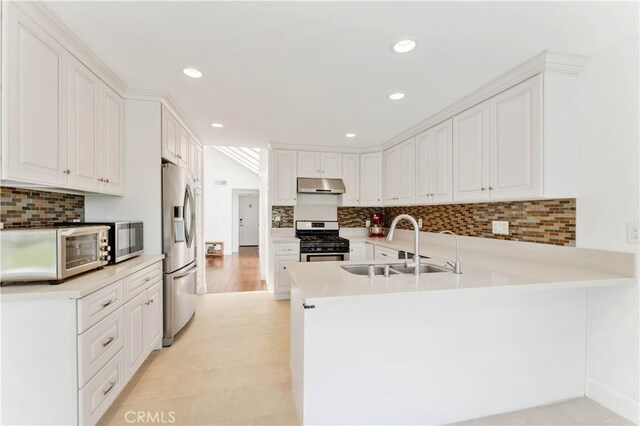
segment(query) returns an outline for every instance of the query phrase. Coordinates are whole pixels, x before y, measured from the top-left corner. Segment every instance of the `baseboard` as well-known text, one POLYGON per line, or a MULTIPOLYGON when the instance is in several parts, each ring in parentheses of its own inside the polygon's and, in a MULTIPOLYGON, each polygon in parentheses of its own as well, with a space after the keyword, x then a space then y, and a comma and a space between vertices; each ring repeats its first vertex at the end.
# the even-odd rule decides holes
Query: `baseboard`
POLYGON ((592 378, 587 378, 587 396, 598 403, 637 424, 638 424, 640 415, 640 408, 639 401, 612 388, 599 380, 592 378))

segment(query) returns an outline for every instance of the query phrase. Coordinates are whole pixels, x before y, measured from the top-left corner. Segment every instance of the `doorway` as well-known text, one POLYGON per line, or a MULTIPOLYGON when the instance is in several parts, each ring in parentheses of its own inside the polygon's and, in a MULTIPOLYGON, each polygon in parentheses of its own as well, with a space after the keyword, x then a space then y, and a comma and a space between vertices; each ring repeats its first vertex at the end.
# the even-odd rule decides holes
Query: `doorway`
POLYGON ((238 221, 239 227, 239 232, 238 239, 240 247, 257 247, 259 244, 259 233, 260 229, 259 224, 259 196, 251 194, 252 195, 239 195, 238 207, 239 217, 238 221))

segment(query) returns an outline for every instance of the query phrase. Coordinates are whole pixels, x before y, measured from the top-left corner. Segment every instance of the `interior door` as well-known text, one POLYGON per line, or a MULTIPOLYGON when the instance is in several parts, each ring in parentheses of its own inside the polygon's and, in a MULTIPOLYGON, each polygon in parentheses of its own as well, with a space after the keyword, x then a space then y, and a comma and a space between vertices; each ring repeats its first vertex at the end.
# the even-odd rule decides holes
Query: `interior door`
POLYGON ((239 196, 239 246, 255 246, 259 245, 259 200, 258 196, 239 196))

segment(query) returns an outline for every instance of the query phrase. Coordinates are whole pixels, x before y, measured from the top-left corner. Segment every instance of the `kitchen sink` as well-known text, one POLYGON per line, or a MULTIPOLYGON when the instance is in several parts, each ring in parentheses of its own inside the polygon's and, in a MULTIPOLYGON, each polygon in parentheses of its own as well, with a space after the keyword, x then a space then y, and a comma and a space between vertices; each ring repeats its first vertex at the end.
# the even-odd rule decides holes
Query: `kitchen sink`
MULTIPOLYGON (((340 267, 350 273, 357 275, 361 275, 368 276, 369 274, 369 269, 370 265, 345 265, 340 267)), ((384 266, 376 265, 374 267, 374 275, 378 276, 380 275, 384 275, 384 266)), ((389 272, 390 275, 398 274, 400 272, 396 272, 390 269, 389 272)))
MULTIPOLYGON (((427 264, 420 264, 420 273, 433 273, 446 272, 450 272, 448 269, 441 267, 433 265, 427 264)), ((394 264, 390 266, 390 270, 398 273, 405 274, 414 274, 414 268, 405 266, 405 264, 394 264)))

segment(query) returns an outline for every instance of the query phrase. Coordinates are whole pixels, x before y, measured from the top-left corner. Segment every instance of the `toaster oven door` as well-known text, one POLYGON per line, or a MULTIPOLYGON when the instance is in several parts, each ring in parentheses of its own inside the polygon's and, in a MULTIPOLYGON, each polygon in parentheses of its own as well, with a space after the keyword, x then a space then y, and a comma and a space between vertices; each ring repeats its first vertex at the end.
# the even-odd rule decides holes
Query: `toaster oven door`
POLYGON ((101 232, 94 230, 90 230, 91 227, 67 229, 59 230, 59 263, 60 279, 64 279, 77 274, 104 266, 101 258, 100 245, 101 232))

